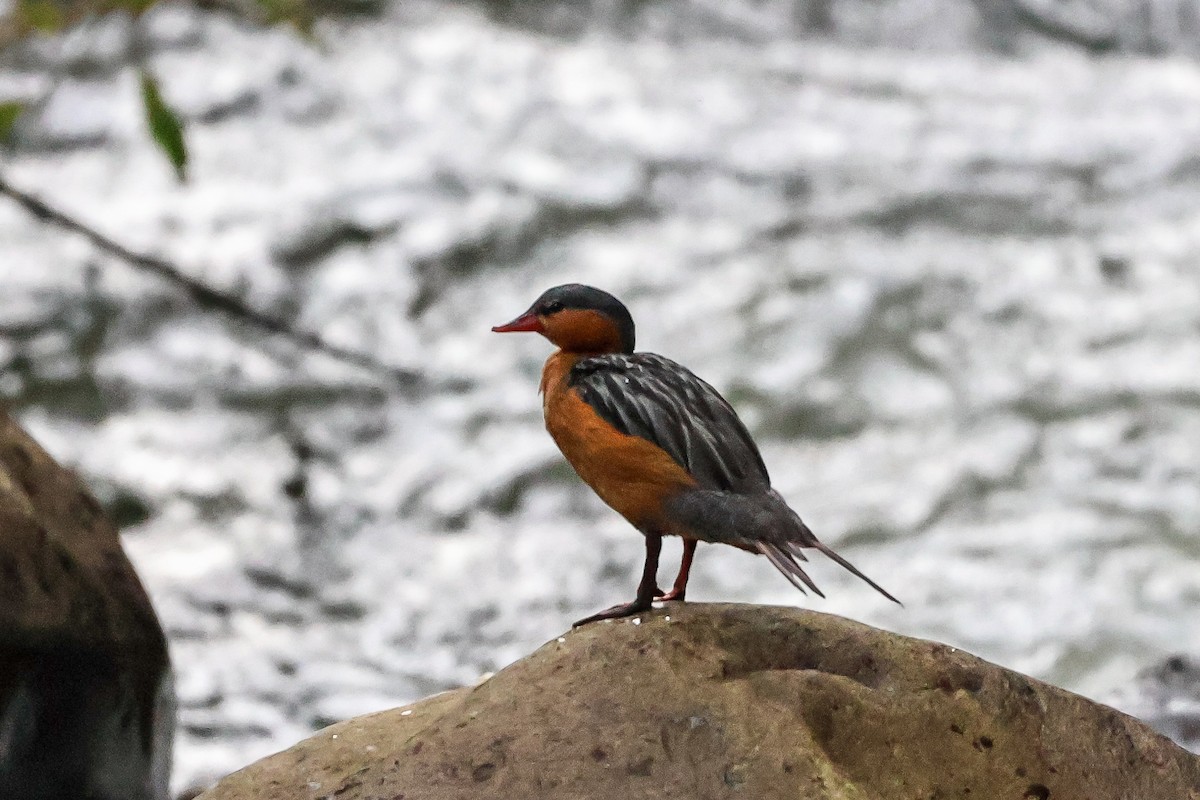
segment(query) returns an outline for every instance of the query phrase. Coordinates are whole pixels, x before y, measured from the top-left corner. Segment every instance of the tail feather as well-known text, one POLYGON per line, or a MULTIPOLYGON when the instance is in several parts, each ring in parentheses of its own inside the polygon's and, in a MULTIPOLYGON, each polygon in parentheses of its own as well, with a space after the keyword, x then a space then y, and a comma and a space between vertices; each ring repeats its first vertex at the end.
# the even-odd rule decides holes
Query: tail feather
POLYGON ((901 602, 868 577, 847 560, 825 544, 814 538, 812 546, 853 574, 865 582, 885 597, 899 605, 904 606, 901 602))
POLYGON ((812 580, 794 560, 788 552, 780 547, 760 540, 754 543, 756 549, 768 558, 775 567, 798 589, 803 593, 805 585, 823 599, 824 595, 812 580))
POLYGON ((900 605, 898 600, 829 547, 821 543, 779 493, 772 489, 763 494, 744 494, 732 491, 697 488, 675 494, 667 500, 664 510, 673 525, 688 532, 689 537, 702 541, 727 544, 763 554, 795 586, 803 592, 806 586, 819 596, 825 597, 797 562, 809 561, 802 549, 812 547, 820 551, 888 599, 900 605))
POLYGON ((787 541, 785 545, 792 555, 801 561, 807 562, 808 560, 807 556, 803 553, 803 546, 795 542, 787 541))

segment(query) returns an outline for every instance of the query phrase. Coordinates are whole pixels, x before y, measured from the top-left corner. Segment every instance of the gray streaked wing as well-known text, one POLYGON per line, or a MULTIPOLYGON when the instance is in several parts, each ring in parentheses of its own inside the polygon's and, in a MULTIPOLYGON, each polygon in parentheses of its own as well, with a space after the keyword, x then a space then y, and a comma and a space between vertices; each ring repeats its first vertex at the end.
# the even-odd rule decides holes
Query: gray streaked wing
POLYGON ((568 383, 601 417, 623 433, 648 440, 666 451, 675 461, 690 472, 702 488, 752 494, 770 489, 769 477, 759 451, 734 410, 714 388, 678 363, 652 353, 598 355, 582 359, 572 368, 568 383))

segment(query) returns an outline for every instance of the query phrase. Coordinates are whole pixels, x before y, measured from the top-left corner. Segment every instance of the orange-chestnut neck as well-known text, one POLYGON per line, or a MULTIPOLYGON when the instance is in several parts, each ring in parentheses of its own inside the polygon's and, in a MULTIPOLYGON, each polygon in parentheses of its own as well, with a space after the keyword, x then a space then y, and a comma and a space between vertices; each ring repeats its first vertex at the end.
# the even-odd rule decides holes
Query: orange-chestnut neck
POLYGON ((564 352, 575 354, 596 354, 624 352, 626 347, 617 324, 608 316, 592 309, 567 309, 541 319, 541 333, 564 352))

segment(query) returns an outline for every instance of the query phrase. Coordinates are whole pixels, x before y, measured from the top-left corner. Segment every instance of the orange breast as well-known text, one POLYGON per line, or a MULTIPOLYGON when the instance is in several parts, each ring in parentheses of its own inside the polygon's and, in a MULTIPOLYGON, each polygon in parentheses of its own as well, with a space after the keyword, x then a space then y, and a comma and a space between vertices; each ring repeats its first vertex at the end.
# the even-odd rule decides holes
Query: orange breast
POLYGON ((543 373, 542 386, 546 427, 564 455, 582 479, 610 506, 641 530, 652 528, 661 533, 674 533, 662 515, 662 504, 666 498, 695 483, 694 479, 663 450, 647 440, 621 433, 602 418, 567 385, 566 377, 579 356, 559 351, 548 360, 543 373))

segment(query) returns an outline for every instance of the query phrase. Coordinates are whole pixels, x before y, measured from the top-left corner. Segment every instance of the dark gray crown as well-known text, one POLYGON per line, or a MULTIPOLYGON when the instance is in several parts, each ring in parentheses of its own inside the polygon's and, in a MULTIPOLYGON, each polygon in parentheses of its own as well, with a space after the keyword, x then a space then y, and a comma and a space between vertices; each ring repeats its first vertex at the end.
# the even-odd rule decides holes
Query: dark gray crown
POLYGON ((566 309, 589 310, 596 311, 610 318, 618 328, 623 352, 632 354, 635 344, 635 325, 627 308, 614 296, 598 288, 576 283, 557 286, 547 290, 533 304, 531 310, 540 315, 547 316, 566 309))

